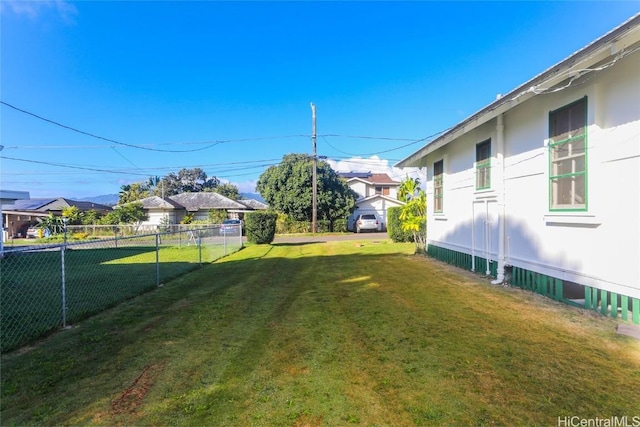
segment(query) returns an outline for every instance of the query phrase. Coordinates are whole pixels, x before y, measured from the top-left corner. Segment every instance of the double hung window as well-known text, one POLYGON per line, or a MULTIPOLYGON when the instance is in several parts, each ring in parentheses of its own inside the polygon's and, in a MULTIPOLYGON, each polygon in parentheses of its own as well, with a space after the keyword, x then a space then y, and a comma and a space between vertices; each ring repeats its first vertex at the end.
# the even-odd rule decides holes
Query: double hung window
POLYGON ((388 196, 390 193, 390 187, 386 186, 376 186, 375 189, 375 194, 378 195, 384 195, 388 196))
POLYGON ((550 210, 587 210, 587 136, 586 129, 587 101, 586 97, 580 100, 549 113, 549 186, 550 210))
POLYGON ((443 177, 444 173, 443 160, 434 163, 434 175, 433 179, 434 187, 434 212, 439 213, 443 213, 443 177))
POLYGON ((491 184, 490 176, 491 174, 491 141, 490 139, 476 145, 476 190, 481 190, 490 188, 491 184))

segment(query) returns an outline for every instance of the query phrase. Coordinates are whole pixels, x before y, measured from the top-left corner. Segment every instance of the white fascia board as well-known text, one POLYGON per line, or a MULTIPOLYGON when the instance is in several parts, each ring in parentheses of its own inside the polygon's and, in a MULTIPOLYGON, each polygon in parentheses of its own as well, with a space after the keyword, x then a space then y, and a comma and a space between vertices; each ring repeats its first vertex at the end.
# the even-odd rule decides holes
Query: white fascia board
POLYGON ((398 204, 398 206, 401 206, 406 204, 406 203, 399 200, 384 195, 376 194, 362 199, 357 200, 356 203, 367 202, 378 198, 387 200, 387 201, 398 204))

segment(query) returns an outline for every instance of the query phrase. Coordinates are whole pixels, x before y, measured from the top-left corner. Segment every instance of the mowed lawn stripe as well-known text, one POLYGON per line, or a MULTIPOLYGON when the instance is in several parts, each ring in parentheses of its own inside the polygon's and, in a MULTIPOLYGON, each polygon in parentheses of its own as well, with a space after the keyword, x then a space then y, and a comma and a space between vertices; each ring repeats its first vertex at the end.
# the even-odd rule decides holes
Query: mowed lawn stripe
POLYGON ((640 415, 640 344, 630 338, 615 335, 615 321, 586 313, 516 289, 491 286, 484 280, 412 254, 412 246, 381 241, 252 246, 80 324, 77 328, 52 337, 30 351, 2 356, 2 424, 189 425, 557 425, 558 416, 603 417, 640 415))

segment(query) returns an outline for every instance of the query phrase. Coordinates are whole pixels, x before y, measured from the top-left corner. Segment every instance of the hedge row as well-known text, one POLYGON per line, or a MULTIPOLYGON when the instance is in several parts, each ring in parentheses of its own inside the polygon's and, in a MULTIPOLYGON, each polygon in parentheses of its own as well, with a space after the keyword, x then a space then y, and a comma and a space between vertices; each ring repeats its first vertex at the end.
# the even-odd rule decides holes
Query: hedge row
POLYGON ((413 234, 410 232, 404 232, 399 217, 402 211, 402 207, 390 207, 387 211, 387 232, 390 239, 395 242, 414 242, 413 234))
MULTIPOLYGON (((295 221, 286 215, 280 214, 278 217, 276 225, 276 234, 283 234, 311 233, 312 229, 312 223, 308 221, 295 221)), ((331 222, 328 220, 317 220, 317 232, 321 233, 332 232, 347 232, 347 218, 344 219, 338 219, 333 222, 333 227, 331 226, 331 222)))

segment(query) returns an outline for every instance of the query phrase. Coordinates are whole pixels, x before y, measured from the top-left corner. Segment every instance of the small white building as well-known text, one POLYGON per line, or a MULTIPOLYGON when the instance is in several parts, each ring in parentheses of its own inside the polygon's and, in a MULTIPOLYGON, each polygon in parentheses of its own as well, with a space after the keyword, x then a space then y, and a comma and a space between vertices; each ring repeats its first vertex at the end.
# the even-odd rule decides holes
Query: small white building
POLYGON ((256 200, 251 199, 236 201, 214 192, 199 192, 195 193, 182 193, 163 198, 156 196, 149 197, 136 201, 142 204, 144 210, 149 218, 140 225, 179 224, 187 214, 192 214, 195 221, 208 221, 209 213, 216 210, 225 211, 229 218, 242 219, 245 213, 256 210, 266 210, 269 206, 256 200))
POLYGON ((492 102, 399 163, 399 167, 427 167, 428 233, 428 254, 450 263, 494 276, 496 284, 505 281, 563 301, 599 311, 604 314, 640 322, 640 14, 505 95, 492 102))
POLYGON ((356 210, 348 217, 347 230, 353 230, 353 225, 359 214, 375 214, 379 222, 379 231, 385 231, 387 226, 387 212, 388 208, 402 206, 405 204, 397 199, 398 189, 401 183, 392 179, 386 174, 366 172, 339 172, 338 175, 347 181, 348 186, 357 193, 359 197, 356 201, 356 210))
POLYGON ((10 223, 8 215, 5 215, 5 210, 13 208, 14 204, 16 200, 29 199, 30 197, 29 192, 23 191, 8 190, 0 189, 0 210, 2 222, 2 237, 0 240, 0 253, 3 249, 3 242, 7 241, 12 232, 10 229, 10 223))

